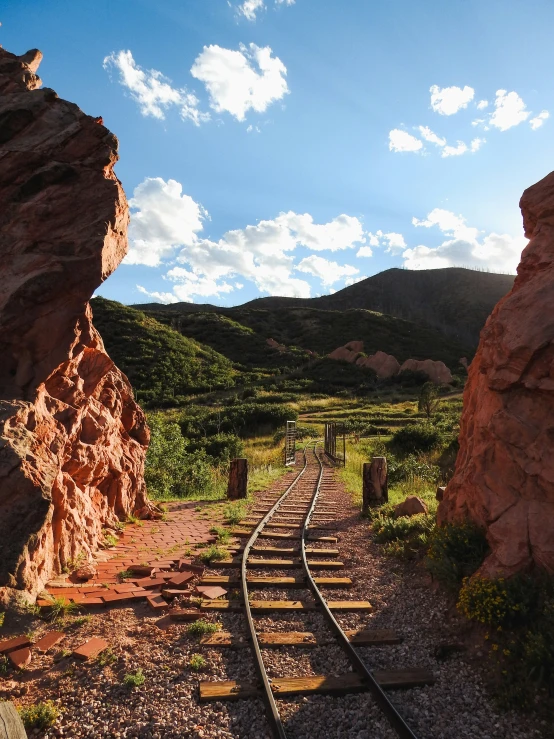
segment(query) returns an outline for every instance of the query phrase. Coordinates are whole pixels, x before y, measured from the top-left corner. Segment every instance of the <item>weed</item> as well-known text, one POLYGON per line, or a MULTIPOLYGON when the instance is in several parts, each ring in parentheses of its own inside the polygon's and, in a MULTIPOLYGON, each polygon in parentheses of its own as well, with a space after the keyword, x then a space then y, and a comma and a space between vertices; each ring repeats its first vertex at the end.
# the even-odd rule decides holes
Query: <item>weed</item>
POLYGON ((131 688, 135 687, 139 687, 144 684, 146 679, 143 673, 142 668, 138 668, 135 673, 130 673, 126 674, 123 680, 124 685, 131 688))
POLYGON ((144 525, 142 520, 130 513, 129 513, 127 517, 127 523, 132 524, 139 526, 143 526, 144 525))
POLYGON ((55 724, 60 714, 58 709, 52 701, 40 702, 32 706, 21 707, 18 710, 23 723, 26 729, 33 729, 44 730, 50 728, 55 724))
POLYGON ((76 617, 71 621, 70 626, 75 628, 79 628, 84 625, 89 623, 91 620, 91 615, 84 615, 76 617))
POLYGON ((201 512, 203 510, 201 506, 197 506, 194 508, 195 512, 201 512))
POLYGON ((5 612, 0 612, 0 628, 2 628, 4 624, 5 616, 5 612))
POLYGON ((227 528, 220 526, 214 526, 210 529, 210 533, 216 534, 218 538, 218 544, 224 545, 228 544, 231 538, 231 532, 227 528))
POLYGON ((247 511, 247 500, 237 500, 225 505, 223 509, 223 515, 226 523, 230 525, 236 525, 243 519, 247 511))
POLYGON ((199 559, 204 562, 208 564, 214 561, 219 561, 224 560, 228 558, 228 553, 224 550, 220 548, 216 545, 210 545, 209 547, 199 554, 199 559))
POLYGON ((5 674, 7 673, 9 665, 8 658, 4 655, 0 655, 0 675, 5 674))
POLYGON ((110 665, 115 663, 118 658, 112 648, 108 648, 101 652, 97 659, 97 664, 102 667, 110 665))
POLYGON ((52 597, 50 605, 50 619, 54 621, 63 619, 67 616, 79 610, 76 603, 66 600, 63 596, 58 597, 52 597))
POLYGON ((427 554, 426 567, 434 577, 448 588, 457 589, 464 578, 473 574, 484 560, 488 547, 484 531, 471 522, 451 524, 435 528, 430 538, 430 544, 427 554))
POLYGON ((127 570, 123 570, 118 573, 118 577, 121 579, 129 578, 133 576, 133 571, 128 569, 127 570))
POLYGON ((107 547, 115 547, 118 543, 118 539, 115 535, 111 534, 107 534, 104 538, 104 542, 107 547))
POLYGON ((201 619, 196 621, 189 624, 186 630, 188 635, 195 636, 201 636, 214 633, 221 629, 221 623, 214 623, 201 619))
POLYGON ((206 661, 202 655, 198 654, 193 654, 190 659, 189 664, 192 670, 197 671, 203 669, 206 665, 206 661))

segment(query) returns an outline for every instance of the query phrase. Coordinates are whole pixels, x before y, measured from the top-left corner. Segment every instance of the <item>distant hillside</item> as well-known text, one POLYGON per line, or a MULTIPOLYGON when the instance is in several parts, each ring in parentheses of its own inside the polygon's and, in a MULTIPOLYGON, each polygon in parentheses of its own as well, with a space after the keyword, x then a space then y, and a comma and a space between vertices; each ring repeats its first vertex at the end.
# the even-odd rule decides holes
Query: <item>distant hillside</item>
MULTIPOLYGON (((206 304, 202 305, 183 303, 164 306, 147 305, 138 307, 150 311, 155 309, 172 312, 217 312, 240 320, 236 311, 252 310, 259 311, 281 311, 285 308, 305 308, 333 311, 364 309, 407 320, 419 325, 425 324, 436 329, 459 344, 474 349, 478 342, 480 331, 495 304, 512 288, 514 276, 482 272, 460 268, 413 271, 394 268, 368 278, 331 295, 308 299, 273 297, 260 298, 233 309, 224 309, 206 304)), ((304 348, 315 348, 307 345, 298 344, 304 348)))
POLYGON ((367 354, 380 350, 393 354, 401 362, 409 358, 442 360, 453 369, 459 368, 459 357, 472 353, 470 349, 459 342, 448 339, 437 330, 387 315, 365 310, 330 311, 307 308, 284 308, 272 310, 255 310, 243 307, 227 309, 219 308, 210 313, 179 313, 180 304, 172 306, 172 311, 163 310, 167 307, 153 304, 144 307, 144 311, 160 321, 166 322, 187 336, 192 336, 215 348, 223 355, 247 369, 263 368, 274 372, 278 366, 293 368, 309 360, 308 353, 294 349, 298 347, 323 355, 353 339, 363 340, 367 354), (266 344, 269 337, 288 347, 287 351, 281 355, 266 344))
POLYGON ((139 400, 160 402, 174 398, 213 389, 231 387, 235 384, 237 373, 228 359, 212 349, 204 346, 155 320, 152 316, 121 304, 98 297, 91 301, 94 325, 101 335, 108 353, 117 365, 128 377, 139 400))

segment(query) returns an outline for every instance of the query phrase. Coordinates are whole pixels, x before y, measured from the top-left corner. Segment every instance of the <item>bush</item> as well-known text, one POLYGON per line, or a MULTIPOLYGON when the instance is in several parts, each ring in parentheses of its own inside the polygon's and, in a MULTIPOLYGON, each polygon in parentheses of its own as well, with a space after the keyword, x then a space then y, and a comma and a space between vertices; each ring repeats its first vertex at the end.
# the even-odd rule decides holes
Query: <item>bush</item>
POLYGON ((477 576, 471 578, 465 577, 459 594, 457 607, 463 614, 467 618, 495 628, 517 625, 518 622, 524 622, 532 610, 536 595, 533 581, 529 578, 517 576, 507 581, 503 578, 489 579, 477 576))
POLYGON ((484 531, 471 522, 455 524, 450 524, 440 527, 436 527, 432 535, 427 555, 426 565, 432 576, 449 588, 456 589, 465 578, 470 576, 477 570, 484 560, 488 547, 484 531))
POLYGON ((135 687, 139 687, 144 684, 146 679, 141 668, 138 668, 135 673, 130 673, 125 675, 123 681, 124 685, 131 688, 135 687))
POLYGON ((412 424, 399 429, 394 433, 389 445, 400 453, 406 454, 422 452, 428 452, 439 446, 441 439, 441 435, 439 431, 430 424, 412 424))
POLYGON ((52 701, 46 701, 30 706, 22 707, 18 709, 19 714, 26 729, 32 730, 36 729, 41 730, 45 730, 54 725, 60 714, 58 709, 52 701))
POLYGON ((192 670, 197 671, 203 669, 206 665, 206 660, 202 655, 198 654, 193 654, 190 659, 189 664, 192 670))
POLYGON ((416 478, 428 483, 437 483, 441 476, 441 471, 439 467, 429 462, 422 457, 410 454, 403 460, 399 460, 392 455, 387 455, 388 478, 390 485, 403 482, 416 478))
POLYGON ((195 636, 202 636, 215 633, 221 629, 221 623, 212 623, 202 619, 200 619, 194 622, 193 622, 188 625, 186 630, 188 635, 195 636))

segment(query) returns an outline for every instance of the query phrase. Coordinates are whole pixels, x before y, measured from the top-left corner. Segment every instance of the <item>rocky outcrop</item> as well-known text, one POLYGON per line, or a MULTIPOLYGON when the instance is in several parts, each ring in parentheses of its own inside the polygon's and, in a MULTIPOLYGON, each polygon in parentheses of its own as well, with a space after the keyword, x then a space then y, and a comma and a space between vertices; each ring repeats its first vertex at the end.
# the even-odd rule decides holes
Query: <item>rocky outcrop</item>
POLYGON ((353 351, 346 346, 344 346, 336 349, 328 355, 328 358, 337 360, 346 361, 350 363, 355 363, 359 356, 359 351, 353 351))
POLYGON ((530 240, 522 255, 513 289, 498 303, 483 329, 477 354, 470 365, 465 393, 460 435, 460 449, 453 478, 447 487, 439 507, 439 523, 470 518, 486 530, 491 552, 480 571, 487 576, 508 575, 537 566, 554 574, 554 457, 552 453, 554 437, 554 172, 525 191, 520 202, 525 233, 530 240))
POLYGON ((361 366, 368 367, 374 370, 379 378, 389 378, 397 375, 400 369, 400 365, 395 357, 384 352, 380 351, 366 357, 360 357, 355 363, 361 366))
POLYGON ((410 517, 416 515, 428 513, 428 506, 419 496, 408 496, 405 500, 394 507, 394 514, 396 518, 403 517, 410 517))
POLYGON ((423 360, 407 359, 400 368, 400 372, 407 370, 416 372, 420 372, 427 375, 429 380, 437 384, 449 384, 452 380, 452 374, 446 365, 442 362, 429 359, 423 360))
POLYGON ((117 158, 117 140, 98 120, 86 115, 74 104, 61 100, 52 89, 41 89, 36 72, 42 55, 36 50, 19 57, 0 49, 0 253, 2 260, 0 304, 0 585, 36 592, 54 574, 75 563, 86 564, 103 538, 102 530, 131 513, 146 515, 150 511, 143 478, 143 466, 149 433, 142 410, 135 403, 129 382, 106 354, 99 334, 95 331, 88 301, 96 287, 117 267, 127 251, 128 206, 113 168, 117 158))

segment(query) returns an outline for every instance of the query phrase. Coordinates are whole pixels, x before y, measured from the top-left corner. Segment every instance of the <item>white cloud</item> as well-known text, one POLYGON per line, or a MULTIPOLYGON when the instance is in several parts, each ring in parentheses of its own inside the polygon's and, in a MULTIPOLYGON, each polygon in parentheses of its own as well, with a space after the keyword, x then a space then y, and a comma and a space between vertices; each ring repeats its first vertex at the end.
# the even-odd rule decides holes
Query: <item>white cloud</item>
POLYGON ((462 155, 468 151, 468 147, 463 141, 458 141, 456 146, 447 145, 443 148, 441 153, 441 157, 457 156, 462 155))
POLYGON ((345 277, 355 275, 359 273, 358 269, 350 265, 340 265, 336 262, 330 261, 314 254, 301 260, 301 261, 296 267, 297 271, 308 273, 320 279, 324 286, 332 285, 345 277))
POLYGON ((281 99, 289 92, 286 80, 286 67, 278 57, 272 57, 271 47, 260 47, 252 43, 247 47, 241 44, 239 51, 226 49, 216 45, 205 46, 195 61, 191 69, 192 76, 204 83, 210 96, 210 105, 217 112, 227 111, 239 121, 244 120, 246 114, 250 109, 263 113, 271 103, 281 99))
POLYGON ((166 304, 179 302, 179 298, 172 293, 165 292, 149 291, 141 285, 137 284, 136 287, 138 291, 157 301, 158 302, 166 304))
POLYGON ((161 178, 147 178, 136 187, 129 204, 132 211, 129 231, 130 249, 124 260, 126 264, 141 264, 149 266, 158 266, 163 258, 171 255, 175 247, 194 243, 197 238, 197 233, 202 230, 204 219, 209 216, 206 211, 188 195, 182 193, 182 184, 170 179, 167 183, 161 178))
POLYGON ((423 147, 423 143, 416 137, 400 129, 394 129, 389 132, 389 150, 397 152, 415 152, 420 151, 423 147))
POLYGON ((490 118, 489 123, 501 131, 505 131, 512 127, 516 126, 525 121, 529 117, 530 112, 526 110, 526 106, 524 102, 516 92, 508 92, 505 90, 497 90, 496 97, 494 105, 495 109, 490 118))
MULTIPOLYGON (((381 230, 379 230, 374 234, 369 232, 368 235, 370 245, 375 247, 380 246, 386 247, 386 251, 393 253, 406 247, 406 244, 403 235, 398 233, 392 232, 385 233, 381 230)), ((364 247, 358 251, 357 256, 371 256, 371 249, 368 254, 364 252, 365 247, 364 247)))
POLYGON ((350 286, 366 279, 367 279, 367 275, 361 275, 354 277, 350 277, 346 279, 344 284, 346 288, 347 287, 350 286))
POLYGON ((247 133, 253 133, 251 132, 261 133, 261 131, 259 127, 257 126, 249 125, 246 130, 247 130, 247 133))
POLYGON ((447 238, 438 247, 432 248, 422 245, 404 251, 402 255, 405 267, 409 269, 427 269, 459 266, 485 268, 497 271, 514 273, 519 262, 521 252, 527 242, 522 236, 514 237, 507 234, 497 234, 493 232, 483 236, 483 232, 476 228, 468 226, 464 217, 442 209, 434 209, 424 220, 413 218, 412 222, 414 226, 430 228, 437 226, 447 238))
POLYGON ((373 256, 373 252, 370 246, 363 246, 356 252, 356 257, 362 258, 365 257, 371 257, 373 256))
MULTIPOLYGON (((130 203, 133 209, 130 232, 131 249, 124 263, 157 266, 165 259, 173 257, 177 246, 180 250, 176 258, 180 266, 170 268, 165 277, 175 283, 172 293, 182 300, 191 300, 196 296, 220 295, 238 288, 236 283, 221 281, 239 276, 253 282, 260 291, 275 295, 310 297, 310 283, 291 276, 296 268, 294 253, 299 246, 314 251, 338 251, 364 244, 365 236, 362 224, 356 217, 341 214, 327 223, 317 224, 310 214, 282 213, 274 219, 226 232, 218 242, 200 237, 205 219, 209 217, 206 211, 188 195, 183 195, 181 184, 173 180, 166 182, 160 178, 147 178, 135 191, 130 203)), ((328 281, 331 273, 324 266, 330 264, 337 279, 357 272, 356 267, 335 267, 333 262, 306 257, 301 271, 314 274, 317 269, 328 281)), ((153 298, 168 300, 165 293, 151 294, 153 298)))
MULTIPOLYGON (((255 21, 258 11, 265 10, 266 6, 264 0, 246 0, 236 7, 236 12, 251 21, 255 21)), ((275 0, 275 5, 283 5, 290 6, 294 4, 296 0, 275 0)))
POLYGON ((245 0, 241 5, 237 6, 237 12, 245 17, 251 21, 255 21, 256 17, 256 13, 260 10, 265 9, 264 0, 245 0))
POLYGON ((189 92, 186 88, 173 88, 170 81, 157 70, 144 70, 135 63, 131 51, 122 50, 111 54, 104 59, 103 66, 107 71, 113 67, 119 71, 119 83, 129 90, 132 98, 137 102, 143 115, 161 119, 165 119, 165 111, 173 105, 178 109, 182 118, 191 120, 196 125, 210 119, 209 113, 203 113, 198 108, 199 101, 194 94, 189 92))
POLYGON ((551 116, 547 110, 543 110, 543 111, 529 121, 531 128, 535 130, 542 126, 545 120, 546 120, 551 116))
POLYGON ((471 141, 470 146, 471 152, 475 152, 479 150, 484 143, 486 143, 486 140, 481 138, 476 138, 471 141))
POLYGON ((422 136, 425 140, 438 146, 442 147, 446 146, 446 139, 440 137, 432 131, 429 127, 423 126, 418 126, 419 130, 422 136))
POLYGON ((482 99, 484 100, 480 100, 476 105, 476 107, 480 110, 482 110, 488 107, 490 101, 482 99))
POLYGON ((430 87, 431 99, 431 108, 436 112, 442 115, 452 115, 458 112, 461 108, 466 108, 468 104, 474 97, 474 89, 465 85, 463 89, 455 86, 440 89, 436 84, 430 87))

